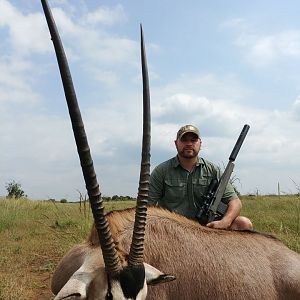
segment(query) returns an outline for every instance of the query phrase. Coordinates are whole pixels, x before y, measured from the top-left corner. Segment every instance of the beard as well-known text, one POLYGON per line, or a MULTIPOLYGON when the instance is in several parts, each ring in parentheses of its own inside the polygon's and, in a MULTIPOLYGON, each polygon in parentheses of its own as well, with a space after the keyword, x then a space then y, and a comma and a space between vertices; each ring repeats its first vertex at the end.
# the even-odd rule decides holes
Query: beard
POLYGON ((186 159, 192 159, 196 157, 197 157, 197 156, 199 152, 199 151, 194 150, 196 149, 192 149, 188 148, 190 149, 183 149, 180 151, 178 151, 179 156, 180 156, 186 159))

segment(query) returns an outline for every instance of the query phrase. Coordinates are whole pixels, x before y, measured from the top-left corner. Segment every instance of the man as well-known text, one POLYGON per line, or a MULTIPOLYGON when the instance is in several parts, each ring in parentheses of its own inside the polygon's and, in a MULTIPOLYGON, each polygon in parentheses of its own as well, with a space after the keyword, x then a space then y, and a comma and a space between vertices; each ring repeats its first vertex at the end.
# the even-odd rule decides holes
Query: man
MULTIPOLYGON (((220 179, 220 169, 210 162, 198 156, 202 144, 199 131, 194 125, 185 125, 179 129, 176 137, 175 144, 177 151, 177 156, 166 161, 157 166, 153 171, 150 178, 149 205, 155 204, 188 217, 194 219, 199 208, 203 202, 206 193, 211 180, 215 178, 220 179)), ((221 202, 228 203, 228 208, 225 214, 221 220, 216 220, 209 223, 205 226, 218 229, 245 230, 253 230, 252 222, 246 217, 239 216, 242 207, 241 202, 230 183, 228 183, 221 202)))

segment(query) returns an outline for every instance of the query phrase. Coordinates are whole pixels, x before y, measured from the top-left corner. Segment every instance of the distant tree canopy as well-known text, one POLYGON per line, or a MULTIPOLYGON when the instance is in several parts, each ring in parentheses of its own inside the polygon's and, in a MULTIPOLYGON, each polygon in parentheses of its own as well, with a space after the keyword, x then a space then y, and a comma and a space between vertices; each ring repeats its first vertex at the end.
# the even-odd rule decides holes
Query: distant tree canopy
POLYGON ((12 180, 12 181, 6 184, 6 187, 5 185, 8 195, 7 193, 7 198, 16 198, 27 197, 27 196, 23 190, 20 183, 15 182, 17 181, 12 180))
POLYGON ((123 201, 134 200, 136 199, 130 196, 122 196, 114 195, 111 197, 103 197, 103 200, 106 201, 123 201))

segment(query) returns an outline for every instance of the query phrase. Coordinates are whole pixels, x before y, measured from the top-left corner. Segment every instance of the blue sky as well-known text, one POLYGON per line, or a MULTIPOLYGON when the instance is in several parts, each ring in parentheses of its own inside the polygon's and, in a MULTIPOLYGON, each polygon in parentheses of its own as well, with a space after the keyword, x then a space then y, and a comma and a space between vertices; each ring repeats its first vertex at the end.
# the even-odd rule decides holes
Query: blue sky
MULTIPOLYGON (((152 115, 152 167, 175 155, 174 139, 179 126, 190 123, 199 127, 203 142, 202 156, 223 168, 244 124, 250 124, 250 130, 237 159, 234 176, 240 180, 235 183, 242 193, 276 193, 278 182, 283 193, 293 193, 299 189, 300 143, 298 136, 300 125, 300 42, 299 1, 289 1, 86 1, 55 0, 49 1, 67 54, 101 189, 103 195, 110 196, 114 194, 136 196, 139 175, 142 123, 142 90, 139 45, 139 24, 143 23, 149 72, 152 115)), ((35 0, 0 1, 0 114, 0 195, 6 195, 5 184, 12 180, 19 181, 29 197, 35 199, 59 198, 77 199, 78 191, 86 193, 68 115, 54 51, 40 2, 35 0)))

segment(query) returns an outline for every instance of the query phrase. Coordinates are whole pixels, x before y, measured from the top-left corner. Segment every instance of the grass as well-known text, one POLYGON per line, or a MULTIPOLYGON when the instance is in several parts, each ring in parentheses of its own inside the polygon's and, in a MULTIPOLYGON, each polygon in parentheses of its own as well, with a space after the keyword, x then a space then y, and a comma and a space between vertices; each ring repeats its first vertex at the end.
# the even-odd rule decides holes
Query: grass
MULTIPOLYGON (((24 300, 33 299, 45 300, 53 299, 50 290, 50 282, 52 273, 61 257, 75 244, 83 241, 89 232, 92 221, 91 213, 87 205, 80 208, 79 204, 46 202, 21 199, 8 199, 0 198, 0 300, 24 300)), ((273 233, 292 249, 300 253, 300 197, 285 196, 280 198, 267 196, 263 197, 243 197, 243 215, 248 216, 253 222, 256 230, 273 233)), ((106 210, 120 209, 136 205, 134 201, 105 202, 106 210)))
POLYGON ((273 233, 290 248, 299 253, 300 253, 300 196, 261 196, 259 197, 242 197, 243 205, 243 211, 253 222, 255 230, 260 231, 273 233))

